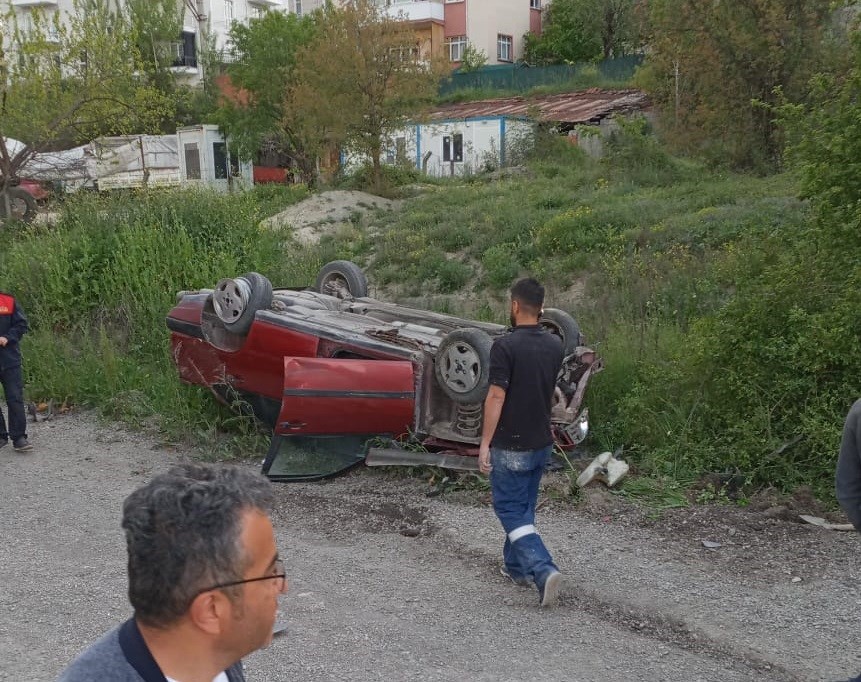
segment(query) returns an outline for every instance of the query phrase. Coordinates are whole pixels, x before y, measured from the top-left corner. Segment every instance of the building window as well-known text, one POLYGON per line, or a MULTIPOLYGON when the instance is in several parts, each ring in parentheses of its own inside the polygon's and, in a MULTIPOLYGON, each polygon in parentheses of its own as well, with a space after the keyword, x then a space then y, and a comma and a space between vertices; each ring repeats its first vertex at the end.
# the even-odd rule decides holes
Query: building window
POLYGON ((457 133, 450 136, 443 136, 443 162, 463 162, 463 134, 457 133))
POLYGON ((186 171, 186 175, 187 179, 201 179, 200 156, 199 149, 197 143, 186 143, 184 146, 184 151, 186 171))
POLYGON ((213 163, 215 179, 220 180, 227 180, 229 172, 227 147, 225 142, 212 142, 213 163))
POLYGON ((513 61, 513 38, 509 35, 498 34, 497 49, 497 57, 498 61, 510 62, 513 61))
POLYGON ((183 31, 181 35, 181 41, 172 44, 173 57, 174 59, 172 66, 177 67, 186 67, 197 68, 196 45, 196 33, 189 31, 183 31))
POLYGON ((249 4, 249 9, 250 15, 252 19, 258 19, 263 18, 266 12, 266 8, 253 4, 249 4))
POLYGON ((294 0, 294 11, 296 15, 301 17, 303 13, 302 2, 302 0, 294 0))
POLYGON ((541 0, 530 0, 530 8, 533 9, 540 10, 541 8, 541 0))
POLYGON ((23 9, 18 16, 18 24, 25 36, 28 36, 34 32, 34 24, 33 15, 31 11, 23 9))
POLYGON ((399 62, 416 62, 419 58, 419 50, 418 46, 402 46, 389 48, 389 54, 392 61, 399 62))
POLYGON ((396 137, 394 147, 387 148, 386 153, 386 164, 393 164, 398 163, 401 164, 405 164, 407 160, 406 153, 406 137, 396 137))
POLYGON ((448 49, 449 58, 450 62, 460 62, 462 59, 464 51, 468 44, 467 36, 454 36, 446 39, 446 45, 448 49))
POLYGON ((224 0, 225 17, 227 22, 229 23, 233 22, 234 18, 234 4, 233 0, 224 0))

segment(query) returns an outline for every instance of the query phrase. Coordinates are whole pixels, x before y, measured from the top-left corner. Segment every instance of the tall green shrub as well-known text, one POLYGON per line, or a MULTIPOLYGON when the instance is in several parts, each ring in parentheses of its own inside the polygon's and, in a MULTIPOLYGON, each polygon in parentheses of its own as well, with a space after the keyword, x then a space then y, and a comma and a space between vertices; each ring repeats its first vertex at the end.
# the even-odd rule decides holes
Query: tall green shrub
MULTIPOLYGON (((24 339, 28 393, 31 398, 51 398, 98 406, 137 422, 161 415, 161 425, 188 434, 225 422, 206 391, 181 387, 169 355, 169 335, 164 320, 179 290, 212 287, 220 278, 257 270, 277 284, 309 283, 319 264, 305 261, 300 253, 285 248, 290 236, 261 226, 261 199, 256 192, 238 196, 193 191, 74 197, 68 200, 55 227, 33 226, 18 234, 5 233, 0 262, 0 288, 16 293, 31 322, 32 332, 24 339)), ((284 202, 289 203, 302 195, 285 189, 284 202)), ((269 191, 262 199, 263 205, 271 206, 275 199, 269 191)))

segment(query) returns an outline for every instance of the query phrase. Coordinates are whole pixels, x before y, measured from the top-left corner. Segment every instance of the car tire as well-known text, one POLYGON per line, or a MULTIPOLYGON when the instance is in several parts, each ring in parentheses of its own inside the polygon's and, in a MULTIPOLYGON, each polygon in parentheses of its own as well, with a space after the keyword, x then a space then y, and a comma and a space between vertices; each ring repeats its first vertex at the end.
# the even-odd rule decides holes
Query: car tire
POLYGON ((457 403, 464 404, 474 404, 483 401, 487 393, 489 383, 490 353, 493 339, 485 332, 479 329, 465 328, 450 332, 440 344, 435 357, 435 376, 440 386, 447 396, 457 403))
POLYGON ((344 289, 353 298, 362 298, 368 296, 368 283, 364 272, 359 266, 352 262, 344 260, 331 261, 322 267, 317 277, 314 290, 323 294, 333 295, 339 298, 344 298, 344 289))
MULTIPOLYGON (((33 220, 37 212, 37 204, 35 200, 29 193, 22 189, 17 187, 7 187, 6 192, 9 199, 11 211, 11 217, 16 220, 29 223, 33 220)), ((6 211, 6 203, 0 194, 0 218, 7 218, 6 211)))
POLYGON ((564 352, 565 356, 572 354, 581 343, 581 334, 579 326, 575 319, 569 314, 562 310, 551 308, 547 308, 542 313, 539 323, 550 332, 558 336, 562 339, 564 352))
POLYGON ((226 329, 232 333, 242 335, 248 332, 258 311, 267 309, 271 306, 273 294, 271 282, 264 276, 255 272, 250 272, 234 279, 226 278, 219 281, 212 295, 214 310, 226 329))

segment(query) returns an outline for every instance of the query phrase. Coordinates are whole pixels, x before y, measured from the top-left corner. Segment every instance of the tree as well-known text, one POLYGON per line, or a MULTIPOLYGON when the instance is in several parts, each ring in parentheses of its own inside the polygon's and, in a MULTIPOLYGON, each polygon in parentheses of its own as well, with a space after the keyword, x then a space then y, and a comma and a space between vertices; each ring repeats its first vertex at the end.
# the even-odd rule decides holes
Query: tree
POLYGON ((420 107, 434 99, 441 78, 449 67, 440 59, 419 53, 416 34, 408 23, 391 17, 371 0, 353 0, 342 7, 327 6, 320 19, 320 30, 314 40, 299 52, 295 85, 288 91, 288 110, 308 125, 319 125, 321 134, 331 143, 344 142, 347 148, 367 158, 373 164, 372 181, 376 188, 381 188, 381 153, 391 134, 416 117, 420 107))
POLYGON ((251 21, 248 25, 234 24, 230 32, 230 43, 236 60, 227 67, 232 96, 223 97, 215 119, 243 156, 254 156, 264 145, 292 158, 306 181, 313 182, 316 171, 316 145, 310 143, 298 117, 286 115, 286 94, 293 84, 297 52, 314 37, 316 29, 314 15, 299 16, 278 12, 268 12, 262 17, 251 21))
POLYGON ((775 167, 780 157, 781 141, 769 107, 777 103, 776 88, 780 87, 787 98, 794 101, 803 100, 812 71, 823 66, 829 53, 827 21, 833 7, 833 0, 717 0, 708 3, 696 0, 653 0, 648 4, 651 29, 650 49, 641 81, 652 94, 679 146, 706 152, 737 167, 768 169, 775 167))
POLYGON ((464 73, 472 72, 483 68, 487 62, 487 56, 486 52, 475 47, 472 43, 468 43, 461 56, 459 72, 464 73))
POLYGON ((126 0, 131 28, 134 32, 139 60, 144 72, 150 79, 163 83, 173 80, 170 70, 174 60, 173 44, 178 40, 182 30, 184 6, 175 0, 126 0))
POLYGON ((0 69, 6 77, 0 77, 0 199, 25 164, 37 153, 64 148, 88 141, 100 135, 157 130, 159 120, 170 108, 171 102, 153 86, 142 82, 138 75, 139 55, 135 32, 127 14, 109 0, 75 0, 73 10, 64 24, 55 13, 52 20, 34 7, 31 26, 25 31, 19 24, 13 11, 5 15, 0 40, 0 69), (23 144, 13 146, 8 142, 11 137, 23 144))
POLYGON ((182 81, 174 69, 177 56, 176 49, 183 27, 183 15, 187 4, 179 0, 125 0, 125 6, 137 46, 138 76, 140 80, 156 89, 173 102, 159 126, 159 132, 172 135, 178 126, 199 123, 216 108, 214 81, 216 53, 214 36, 208 31, 197 33, 198 42, 196 60, 204 79, 194 85, 182 81))
POLYGON ((541 35, 526 34, 525 58, 527 62, 539 64, 571 63, 611 58, 628 54, 640 47, 640 31, 636 0, 553 0, 546 11, 545 18, 546 22, 541 35))

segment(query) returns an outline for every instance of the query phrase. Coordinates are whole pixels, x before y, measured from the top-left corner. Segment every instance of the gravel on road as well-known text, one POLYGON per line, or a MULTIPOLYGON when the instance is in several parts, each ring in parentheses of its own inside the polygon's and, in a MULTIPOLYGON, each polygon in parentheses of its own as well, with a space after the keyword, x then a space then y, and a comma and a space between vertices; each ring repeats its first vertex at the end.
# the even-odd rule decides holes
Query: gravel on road
MULTIPOLYGON (((539 513, 540 530, 566 577, 559 606, 540 610, 536 592, 509 584, 498 574, 502 533, 483 492, 472 490, 429 496, 428 482, 382 470, 359 468, 346 476, 322 483, 278 484, 274 520, 281 553, 286 556, 290 588, 281 605, 287 632, 245 661, 249 682, 292 680, 521 680, 630 681, 835 681, 861 672, 859 537, 793 522, 769 510, 755 511, 715 505, 650 514, 614 496, 594 493, 579 507, 550 497, 539 513)), ((123 497, 172 463, 205 457, 207 453, 162 445, 154 436, 135 434, 82 412, 31 425, 32 453, 0 452, 0 680, 52 681, 78 652, 131 613, 126 597, 124 541, 119 523, 123 497)), ((260 457, 241 465, 259 468, 260 457)))

